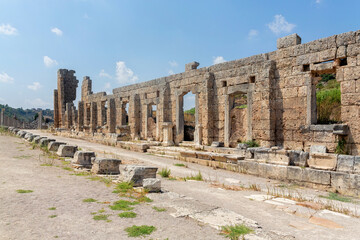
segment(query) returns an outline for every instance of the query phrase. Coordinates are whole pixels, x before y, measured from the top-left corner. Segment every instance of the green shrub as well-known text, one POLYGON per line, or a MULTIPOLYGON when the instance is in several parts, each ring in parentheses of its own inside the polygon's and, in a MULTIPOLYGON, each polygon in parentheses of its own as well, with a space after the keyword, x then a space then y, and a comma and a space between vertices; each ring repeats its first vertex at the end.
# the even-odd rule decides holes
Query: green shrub
POLYGON ((183 112, 186 114, 196 115, 195 114, 195 108, 192 108, 183 112))
POLYGON ((343 139, 339 139, 335 151, 336 154, 347 154, 346 147, 346 140, 342 138, 343 139))
POLYGON ((221 229, 221 234, 228 238, 232 240, 238 240, 240 236, 242 236, 250 233, 254 231, 242 224, 240 225, 233 225, 223 226, 221 229))
POLYGON ((149 226, 145 225, 139 226, 134 225, 131 227, 129 227, 124 230, 128 233, 129 238, 130 237, 137 237, 146 235, 150 235, 152 232, 156 230, 157 229, 153 226, 149 226))
POLYGON ((254 140, 251 140, 244 142, 247 146, 248 144, 248 147, 259 147, 260 145, 254 140))
POLYGON ((168 178, 170 176, 171 172, 171 170, 167 168, 163 168, 159 173, 160 176, 166 178, 168 178))

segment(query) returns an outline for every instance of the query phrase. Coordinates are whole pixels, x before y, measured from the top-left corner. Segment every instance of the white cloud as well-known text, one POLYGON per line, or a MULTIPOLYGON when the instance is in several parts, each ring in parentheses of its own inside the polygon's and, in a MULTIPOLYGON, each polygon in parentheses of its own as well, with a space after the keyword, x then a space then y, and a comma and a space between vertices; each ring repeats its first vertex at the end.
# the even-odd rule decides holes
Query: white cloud
POLYGON ((318 4, 319 4, 323 1, 321 0, 317 0, 315 1, 317 5, 318 4))
POLYGON ((5 83, 12 83, 14 82, 14 78, 10 77, 7 73, 3 72, 4 73, 0 73, 0 82, 5 83))
POLYGON ((227 61, 221 56, 216 56, 218 57, 213 57, 213 64, 217 64, 222 63, 227 61))
POLYGON ((116 64, 116 78, 119 83, 124 84, 129 84, 134 83, 138 81, 138 78, 131 69, 126 66, 125 62, 121 61, 118 61, 116 64))
POLYGON ((62 36, 63 34, 63 33, 59 28, 55 27, 56 28, 52 28, 51 31, 52 32, 56 34, 58 36, 62 36))
POLYGON ((112 77, 110 74, 106 73, 104 69, 102 69, 99 74, 100 77, 103 77, 111 79, 112 77))
POLYGON ((276 15, 275 14, 274 21, 268 24, 269 29, 274 33, 278 35, 278 34, 285 33, 289 33, 297 26, 294 24, 290 23, 286 21, 285 17, 284 17, 280 14, 276 15))
POLYGON ((25 103, 26 103, 28 108, 50 108, 51 106, 51 104, 39 98, 35 98, 37 99, 29 100, 30 99, 26 100, 25 99, 25 103))
POLYGON ((178 65, 178 63, 174 60, 170 61, 169 62, 170 66, 173 67, 177 67, 178 65))
POLYGON ((18 33, 17 29, 13 27, 9 24, 3 24, 1 25, 0 26, 0 34, 9 35, 16 35, 18 33))
POLYGON ((169 75, 171 75, 175 74, 173 70, 170 69, 168 72, 169 75))
POLYGON ((43 86, 38 82, 33 82, 32 85, 30 85, 26 86, 30 89, 35 91, 41 88, 43 86))
POLYGON ((253 29, 251 29, 248 34, 248 38, 251 39, 256 38, 254 37, 258 36, 259 32, 257 30, 253 29))
POLYGON ((57 61, 50 58, 51 57, 45 56, 44 55, 43 61, 44 59, 44 63, 46 67, 50 67, 58 65, 57 61))
POLYGON ((105 83, 104 88, 105 89, 110 89, 111 88, 111 84, 112 83, 109 82, 105 83))

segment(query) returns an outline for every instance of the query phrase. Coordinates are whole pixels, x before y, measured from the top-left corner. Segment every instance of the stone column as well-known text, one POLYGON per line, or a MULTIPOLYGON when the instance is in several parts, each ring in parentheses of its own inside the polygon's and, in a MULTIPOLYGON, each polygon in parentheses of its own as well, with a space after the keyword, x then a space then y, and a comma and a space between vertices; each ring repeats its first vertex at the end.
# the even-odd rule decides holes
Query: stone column
MULTIPOLYGON (((143 118, 144 124, 144 133, 143 135, 145 140, 147 140, 148 136, 148 119, 150 115, 149 112, 149 106, 148 104, 144 104, 143 107, 143 112, 145 113, 143 117, 144 119, 143 118)), ((151 112, 151 107, 150 110, 151 112)))
POLYGON ((42 129, 42 112, 41 110, 38 114, 38 129, 42 129))
POLYGON ((97 102, 97 125, 101 127, 102 125, 103 127, 103 112, 104 106, 102 101, 98 101, 100 102, 97 102))
POLYGON ((90 115, 90 126, 91 132, 95 132, 97 127, 97 103, 95 102, 91 102, 90 115))
POLYGON ((200 122, 199 115, 199 93, 196 93, 195 98, 195 126, 194 139, 195 145, 201 145, 202 143, 202 126, 200 122))
POLYGON ((107 112, 107 121, 108 129, 109 133, 115 133, 116 121, 116 112, 115 99, 109 99, 109 102, 107 112))
POLYGON ((72 125, 72 103, 66 103, 66 107, 65 114, 66 118, 65 121, 65 127, 68 129, 70 129, 72 125))
POLYGON ((81 131, 83 130, 84 122, 84 102, 80 101, 78 103, 78 116, 77 121, 78 119, 77 124, 77 131, 81 131))
POLYGON ((163 122, 162 126, 163 132, 163 141, 162 145, 165 146, 170 146, 174 145, 173 138, 173 133, 172 129, 173 125, 171 122, 163 122))
POLYGON ((181 94, 182 95, 178 95, 176 99, 176 138, 175 140, 176 144, 180 143, 184 138, 184 122, 183 103, 183 95, 181 94))
POLYGON ((5 110, 6 109, 1 109, 0 122, 1 126, 4 126, 4 118, 5 114, 4 116, 5 110))
POLYGON ((55 128, 59 128, 59 113, 58 96, 58 90, 54 90, 54 126, 55 128))
POLYGON ((224 117, 225 118, 224 125, 224 145, 225 147, 229 147, 230 141, 230 132, 231 128, 230 113, 230 97, 227 93, 225 96, 225 100, 224 117))

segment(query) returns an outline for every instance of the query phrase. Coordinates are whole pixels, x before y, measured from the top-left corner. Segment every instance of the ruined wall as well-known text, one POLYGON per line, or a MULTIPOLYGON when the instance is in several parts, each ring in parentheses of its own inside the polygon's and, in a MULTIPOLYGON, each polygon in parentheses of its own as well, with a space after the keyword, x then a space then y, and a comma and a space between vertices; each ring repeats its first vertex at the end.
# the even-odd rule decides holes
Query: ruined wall
MULTIPOLYGON (((302 44, 300 37, 295 34, 278 39, 276 51, 198 69, 198 63, 194 62, 185 65, 185 72, 141 83, 113 89, 113 94, 107 96, 105 92, 93 94, 91 90, 91 80, 87 77, 83 80, 81 105, 83 114, 77 119, 78 128, 89 132, 112 133, 127 135, 133 139, 149 139, 163 141, 166 127, 172 126, 173 140, 176 144, 184 140, 183 96, 190 91, 196 96, 195 131, 195 144, 209 145, 214 141, 224 142, 225 146, 235 145, 233 131, 241 135, 235 137, 246 140, 255 140, 263 146, 281 146, 285 148, 308 150, 310 145, 326 145, 329 152, 334 152, 340 138, 345 139, 348 152, 357 155, 360 149, 359 120, 358 122, 360 96, 358 92, 357 81, 360 76, 360 31, 345 33, 302 44), (317 124, 316 113, 316 95, 315 86, 317 80, 322 73, 334 73, 341 86, 341 124, 331 124, 323 125, 317 124), (237 94, 247 95, 247 106, 237 123, 233 123, 233 101, 237 94), (149 112, 152 105, 156 105, 156 123, 149 123, 149 112)), ((61 80, 58 89, 59 121, 60 123, 64 104, 61 80)))

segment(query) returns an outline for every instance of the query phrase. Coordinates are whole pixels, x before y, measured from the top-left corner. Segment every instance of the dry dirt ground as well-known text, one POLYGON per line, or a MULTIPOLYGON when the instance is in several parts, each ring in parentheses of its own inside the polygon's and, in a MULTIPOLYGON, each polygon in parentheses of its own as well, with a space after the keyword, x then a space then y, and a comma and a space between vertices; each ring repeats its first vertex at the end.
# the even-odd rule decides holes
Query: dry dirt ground
MULTIPOLYGON (((23 139, 7 136, 0 136, 0 239, 129 239, 124 229, 133 225, 154 225, 157 229, 147 239, 224 239, 219 233, 218 228, 223 225, 240 223, 244 222, 256 230, 255 234, 245 237, 250 239, 359 239, 360 231, 358 218, 326 210, 318 210, 298 205, 300 203, 266 194, 268 190, 272 192, 282 189, 286 192, 296 192, 303 198, 311 198, 357 213, 357 199, 353 199, 354 203, 346 203, 321 199, 317 195, 328 195, 324 192, 242 174, 235 173, 187 163, 187 168, 174 166, 179 161, 121 149, 76 139, 52 136, 58 140, 77 145, 83 149, 96 151, 98 156, 105 155, 109 157, 115 156, 127 163, 144 164, 171 169, 171 176, 182 177, 197 174, 200 170, 206 181, 182 181, 162 179, 164 193, 147 195, 154 201, 136 205, 134 211, 138 214, 136 218, 126 219, 117 217, 118 211, 113 211, 108 207, 109 203, 121 199, 117 194, 112 193, 113 187, 98 181, 93 181, 84 176, 75 176, 73 171, 64 170, 61 161, 59 167, 42 165, 51 161, 38 149, 33 150, 23 139), (241 186, 255 185, 263 191, 254 191, 250 190, 234 191, 222 188, 221 184, 241 186), (92 213, 103 210, 110 221, 94 221, 92 213), (154 211, 153 206, 167 208, 164 212, 154 211), (82 202, 88 198, 95 198, 98 202, 93 203, 82 202), (34 190, 30 193, 17 193, 18 189, 34 190), (215 181, 220 184, 215 186, 210 183, 215 181), (54 206, 57 210, 48 210, 54 206), (50 218, 53 214, 57 217, 50 218)), ((51 136, 47 132, 32 131, 43 136, 51 136)))

